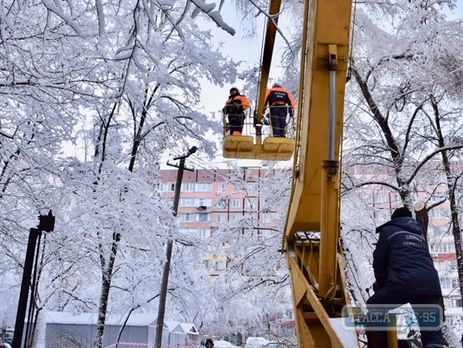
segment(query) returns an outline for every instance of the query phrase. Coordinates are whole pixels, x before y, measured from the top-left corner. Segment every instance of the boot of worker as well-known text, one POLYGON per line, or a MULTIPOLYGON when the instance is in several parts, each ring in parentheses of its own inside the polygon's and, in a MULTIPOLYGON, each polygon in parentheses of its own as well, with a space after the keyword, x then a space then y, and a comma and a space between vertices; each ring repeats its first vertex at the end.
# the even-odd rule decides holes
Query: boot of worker
POLYGON ((387 342, 387 336, 386 332, 374 331, 368 331, 366 332, 367 340, 368 344, 367 345, 368 348, 386 348, 388 347, 387 342))
MULTIPOLYGON (((437 330, 423 330, 419 333, 421 333, 421 340, 423 347, 424 348, 443 348, 448 347, 447 343, 443 335, 441 330, 437 330)), ((425 324, 425 323, 421 324, 424 328, 425 324)))

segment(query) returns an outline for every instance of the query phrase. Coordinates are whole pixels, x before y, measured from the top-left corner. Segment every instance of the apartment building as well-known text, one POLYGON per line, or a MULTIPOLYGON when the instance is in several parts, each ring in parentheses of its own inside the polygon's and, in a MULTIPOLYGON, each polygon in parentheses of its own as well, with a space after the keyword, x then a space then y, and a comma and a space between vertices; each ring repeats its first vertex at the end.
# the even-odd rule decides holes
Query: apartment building
MULTIPOLYGON (((273 211, 264 209, 264 203, 258 186, 261 178, 270 174, 268 169, 262 168, 241 168, 241 172, 237 175, 233 170, 224 169, 185 171, 183 175, 181 192, 178 207, 177 217, 183 230, 197 233, 197 235, 205 239, 210 238, 222 224, 240 220, 245 216, 252 217, 265 232, 265 229, 274 230, 276 226, 273 211)), ((203 256, 203 263, 213 277, 226 271, 227 260, 224 246, 223 252, 216 253, 203 256)), ((174 198, 178 170, 161 170, 161 191, 168 198, 174 198)))

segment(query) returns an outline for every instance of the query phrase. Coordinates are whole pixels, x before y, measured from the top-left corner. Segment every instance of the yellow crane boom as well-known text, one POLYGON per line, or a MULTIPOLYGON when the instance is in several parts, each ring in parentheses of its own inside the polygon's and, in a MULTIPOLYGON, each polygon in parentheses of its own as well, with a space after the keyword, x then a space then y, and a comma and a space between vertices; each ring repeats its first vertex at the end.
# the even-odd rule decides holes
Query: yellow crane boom
POLYGON ((269 18, 266 23, 266 29, 262 55, 261 68, 261 72, 257 105, 256 122, 261 123, 264 114, 265 102, 265 98, 273 53, 278 21, 278 16, 280 12, 281 4, 281 0, 271 0, 269 6, 269 18))
POLYGON ((268 137, 262 142, 260 129, 268 80, 281 4, 281 0, 270 0, 261 66, 261 75, 256 116, 256 139, 249 135, 238 136, 224 135, 224 157, 276 160, 288 160, 294 154, 292 189, 283 239, 283 249, 286 253, 291 279, 299 347, 345 347, 343 340, 347 335, 339 333, 340 324, 335 319, 341 317, 342 309, 349 301, 342 256, 339 249, 340 215, 340 153, 343 125, 343 112, 345 87, 348 64, 352 0, 306 0, 302 32, 303 40, 301 56, 301 71, 295 139, 268 137))
POLYGON ((299 343, 298 347, 343 347, 342 337, 336 327, 335 320, 341 316, 342 307, 349 302, 342 258, 339 248, 340 214, 340 197, 339 193, 340 179, 340 152, 343 126, 344 98, 349 52, 352 0, 307 0, 305 3, 300 88, 297 123, 297 149, 295 154, 291 196, 283 239, 283 249, 286 253, 292 281, 293 298, 299 343))

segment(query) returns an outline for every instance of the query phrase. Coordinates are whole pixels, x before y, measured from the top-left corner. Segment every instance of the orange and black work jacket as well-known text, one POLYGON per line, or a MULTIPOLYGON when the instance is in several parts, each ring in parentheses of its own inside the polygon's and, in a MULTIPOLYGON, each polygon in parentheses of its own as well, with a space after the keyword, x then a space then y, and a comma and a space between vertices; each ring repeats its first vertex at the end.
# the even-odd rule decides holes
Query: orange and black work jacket
POLYGON ((276 106, 290 106, 292 112, 296 107, 296 103, 294 98, 290 92, 286 89, 282 87, 273 87, 268 89, 266 93, 265 104, 263 105, 276 106))
POLYGON ((225 114, 229 115, 230 114, 243 114, 245 109, 246 110, 250 107, 250 103, 247 97, 243 95, 238 94, 236 95, 230 95, 228 100, 227 100, 223 109, 222 110, 225 114))

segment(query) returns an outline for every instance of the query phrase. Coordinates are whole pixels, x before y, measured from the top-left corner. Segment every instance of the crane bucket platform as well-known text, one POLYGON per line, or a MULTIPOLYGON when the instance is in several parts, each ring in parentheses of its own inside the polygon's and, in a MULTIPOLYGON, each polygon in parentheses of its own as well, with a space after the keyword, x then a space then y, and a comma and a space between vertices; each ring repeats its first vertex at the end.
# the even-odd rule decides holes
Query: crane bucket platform
MULTIPOLYGON (((277 29, 278 19, 281 8, 281 0, 270 0, 268 9, 270 18, 267 20, 263 47, 259 88, 257 102, 254 118, 252 124, 248 124, 244 123, 244 134, 239 136, 231 135, 225 135, 230 128, 225 115, 223 120, 224 124, 223 157, 227 158, 284 161, 290 160, 295 152, 296 145, 294 125, 294 120, 292 116, 291 119, 293 124, 287 123, 286 128, 287 137, 276 137, 262 134, 265 105, 265 98, 269 76, 277 29), (255 128, 255 134, 250 136, 246 129, 255 128)), ((264 125, 271 125, 271 116, 269 122, 264 125)))
POLYGON ((284 161, 290 160, 294 152, 295 146, 295 140, 290 138, 274 137, 268 137, 262 142, 259 136, 255 144, 254 137, 246 135, 238 136, 229 135, 224 138, 224 146, 223 156, 226 158, 253 159, 265 160, 284 161))

